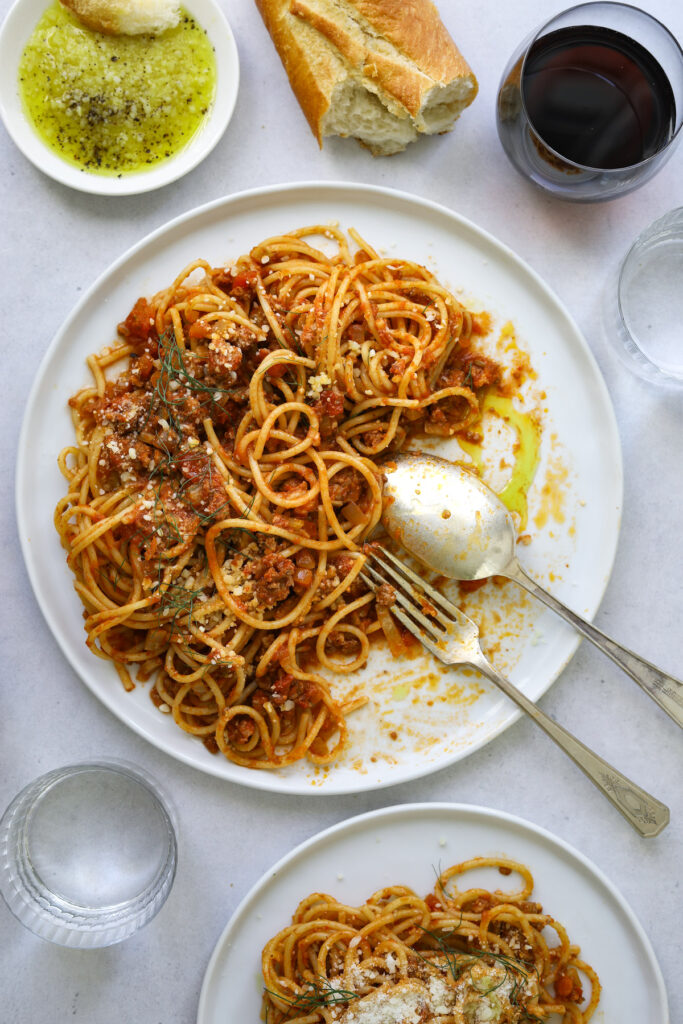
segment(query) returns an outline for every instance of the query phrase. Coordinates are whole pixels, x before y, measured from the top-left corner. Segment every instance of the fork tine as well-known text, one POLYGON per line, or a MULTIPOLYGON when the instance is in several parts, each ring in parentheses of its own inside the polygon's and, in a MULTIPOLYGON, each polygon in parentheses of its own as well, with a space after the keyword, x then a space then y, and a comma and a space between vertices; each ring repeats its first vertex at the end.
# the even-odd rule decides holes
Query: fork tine
MULTIPOLYGON (((425 630, 419 627, 417 623, 402 609, 393 605, 390 612, 418 641, 438 658, 444 661, 446 635, 439 633, 427 619, 427 623, 432 633, 432 636, 426 634, 425 630)), ((372 589, 376 589, 375 584, 361 571, 359 575, 372 589)), ((416 610, 406 602, 407 606, 410 607, 411 615, 416 610)), ((396 595, 400 598, 401 594, 396 595)))
POLYGON ((368 548, 367 554, 376 558, 379 563, 389 573, 389 568, 382 559, 386 560, 391 563, 412 583, 422 590, 432 603, 440 607, 456 620, 460 620, 463 614, 457 607, 432 586, 424 580, 392 553, 381 544, 375 544, 368 548))
MULTIPOLYGON (((426 630, 437 640, 443 640, 443 632, 436 627, 435 620, 427 618, 403 592, 399 587, 400 583, 397 577, 392 577, 387 569, 387 574, 392 579, 396 579, 397 585, 396 594, 397 602, 426 630)), ((386 583, 386 579, 366 564, 359 575, 374 589, 373 583, 381 584, 386 583)), ((392 613, 396 613, 395 605, 391 607, 392 613)))
POLYGON ((444 641, 435 642, 420 629, 416 625, 402 610, 394 607, 392 613, 418 641, 442 662, 446 653, 444 641))

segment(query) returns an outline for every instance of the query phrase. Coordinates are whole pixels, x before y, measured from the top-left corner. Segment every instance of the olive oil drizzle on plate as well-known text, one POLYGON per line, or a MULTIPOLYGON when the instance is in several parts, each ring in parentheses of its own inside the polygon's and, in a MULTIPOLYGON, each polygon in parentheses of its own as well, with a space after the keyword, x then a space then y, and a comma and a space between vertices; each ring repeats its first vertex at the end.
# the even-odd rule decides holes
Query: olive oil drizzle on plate
MULTIPOLYGON (((520 520, 519 526, 520 532, 525 530, 528 517, 528 491, 533 481, 540 458, 540 427, 535 417, 516 408, 511 397, 488 391, 481 403, 482 416, 490 413, 497 416, 513 428, 518 436, 514 448, 514 462, 510 478, 498 496, 510 511, 518 513, 520 520)), ((475 466, 479 471, 482 461, 481 446, 458 437, 459 444, 466 453, 470 455, 475 466)))

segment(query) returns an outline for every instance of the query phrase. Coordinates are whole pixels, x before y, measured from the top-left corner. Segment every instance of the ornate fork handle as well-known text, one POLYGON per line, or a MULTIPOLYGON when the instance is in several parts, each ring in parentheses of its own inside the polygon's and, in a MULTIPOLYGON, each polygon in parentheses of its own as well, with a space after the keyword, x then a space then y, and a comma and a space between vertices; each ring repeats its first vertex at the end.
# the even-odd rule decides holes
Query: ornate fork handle
POLYGON ((489 663, 480 648, 478 627, 442 594, 381 545, 373 545, 366 550, 377 566, 365 564, 359 576, 373 591, 390 579, 394 593, 392 614, 442 662, 452 665, 469 664, 487 677, 511 700, 541 727, 603 793, 642 837, 657 836, 669 822, 669 809, 606 762, 543 712, 489 663))
POLYGON ((494 683, 511 700, 529 715, 603 793, 630 824, 644 837, 655 837, 666 827, 670 819, 669 808, 644 790, 600 757, 547 715, 496 671, 482 654, 480 658, 472 659, 471 664, 494 683))
POLYGON ((679 726, 683 729, 683 682, 665 673, 652 664, 616 642, 563 604, 540 586, 515 562, 508 570, 509 577, 515 581, 570 623, 575 629, 593 643, 635 681, 679 726))

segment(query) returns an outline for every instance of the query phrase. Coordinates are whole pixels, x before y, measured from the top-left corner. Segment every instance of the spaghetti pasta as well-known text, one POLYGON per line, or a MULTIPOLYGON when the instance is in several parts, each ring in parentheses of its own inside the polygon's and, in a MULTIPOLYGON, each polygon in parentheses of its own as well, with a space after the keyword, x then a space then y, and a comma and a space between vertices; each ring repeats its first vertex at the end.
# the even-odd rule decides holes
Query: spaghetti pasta
POLYGON ((433 892, 423 898, 402 885, 388 886, 373 894, 361 907, 348 906, 323 893, 313 893, 300 903, 290 924, 267 943, 261 956, 264 987, 262 1019, 268 1024, 419 1024, 515 1024, 561 1018, 565 1024, 588 1024, 600 999, 600 983, 596 972, 580 958, 580 948, 571 942, 564 927, 533 900, 533 878, 527 866, 505 858, 477 857, 440 872, 433 892), (457 887, 466 873, 476 868, 496 868, 504 875, 516 874, 522 882, 517 892, 457 887))
POLYGON ((320 670, 349 673, 366 661, 372 637, 386 635, 394 650, 402 640, 389 611, 393 598, 389 586, 370 594, 358 578, 364 559, 362 544, 381 520, 382 500, 380 458, 400 448, 412 434, 460 435, 476 425, 482 392, 500 382, 501 368, 476 348, 477 320, 423 267, 408 260, 381 257, 352 230, 350 242, 336 226, 315 225, 266 240, 228 267, 213 267, 199 258, 186 267, 167 289, 137 303, 119 329, 119 341, 87 359, 94 381, 70 399, 76 438, 58 459, 69 489, 56 508, 55 521, 85 609, 86 640, 93 653, 114 663, 126 689, 152 677, 151 698, 183 729, 235 763, 254 768, 275 768, 306 758, 319 765, 335 760, 347 739, 346 715, 363 701, 337 702, 320 670), (317 235, 336 246, 332 255, 311 244, 317 235))

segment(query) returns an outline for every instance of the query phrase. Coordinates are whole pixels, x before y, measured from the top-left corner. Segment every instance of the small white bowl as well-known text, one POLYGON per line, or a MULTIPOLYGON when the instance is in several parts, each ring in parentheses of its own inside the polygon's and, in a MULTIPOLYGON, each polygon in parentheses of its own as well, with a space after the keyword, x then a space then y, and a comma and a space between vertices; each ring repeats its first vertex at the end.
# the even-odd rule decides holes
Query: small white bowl
POLYGON ((176 180, 190 171, 208 155, 222 136, 231 118, 237 97, 239 81, 239 58, 234 36, 227 20, 215 0, 183 0, 182 4, 206 32, 215 52, 216 66, 216 93, 212 107, 202 126, 188 145, 174 156, 146 171, 107 176, 80 169, 61 158, 42 141, 25 114, 19 92, 18 66, 24 49, 40 18, 51 0, 16 0, 0 30, 0 115, 11 138, 24 155, 41 171, 63 184, 80 191, 102 195, 133 195, 159 188, 176 180))

